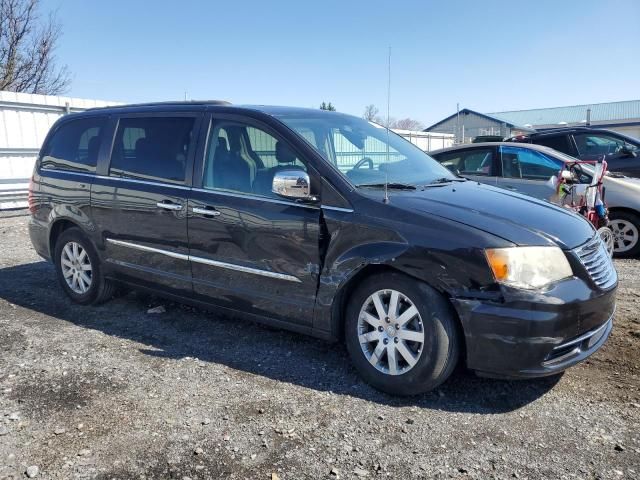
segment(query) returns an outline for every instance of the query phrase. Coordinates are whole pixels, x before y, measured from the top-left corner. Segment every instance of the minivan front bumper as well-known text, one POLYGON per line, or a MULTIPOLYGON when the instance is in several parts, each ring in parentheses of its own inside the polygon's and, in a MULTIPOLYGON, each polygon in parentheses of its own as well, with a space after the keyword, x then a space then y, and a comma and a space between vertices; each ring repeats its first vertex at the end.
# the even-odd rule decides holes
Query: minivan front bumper
POLYGON ((519 292, 514 295, 506 295, 502 302, 462 298, 454 298, 453 302, 462 323, 465 338, 467 366, 481 375, 497 378, 526 378, 546 376, 556 374, 586 359, 604 344, 612 329, 615 306, 615 287, 607 291, 595 292, 582 279, 575 278, 562 282, 543 294, 532 292, 519 292))

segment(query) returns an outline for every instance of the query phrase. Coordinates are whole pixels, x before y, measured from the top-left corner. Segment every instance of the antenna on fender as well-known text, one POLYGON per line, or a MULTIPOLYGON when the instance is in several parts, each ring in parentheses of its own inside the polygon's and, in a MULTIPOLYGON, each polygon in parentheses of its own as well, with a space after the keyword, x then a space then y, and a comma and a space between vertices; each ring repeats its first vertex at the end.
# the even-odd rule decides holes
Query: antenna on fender
POLYGON ((389 150, 389 145, 390 113, 390 93, 391 71, 391 46, 389 46, 388 51, 388 74, 387 97, 387 107, 386 130, 386 152, 385 177, 384 196, 383 203, 389 203, 388 188, 388 180, 389 150))

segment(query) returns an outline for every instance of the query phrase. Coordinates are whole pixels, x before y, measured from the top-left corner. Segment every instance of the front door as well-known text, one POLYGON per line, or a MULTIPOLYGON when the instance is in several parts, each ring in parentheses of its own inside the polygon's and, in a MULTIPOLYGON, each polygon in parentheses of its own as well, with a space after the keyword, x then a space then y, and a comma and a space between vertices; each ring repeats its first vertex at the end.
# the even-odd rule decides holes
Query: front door
POLYGON ((118 119, 109 165, 102 168, 109 168, 97 177, 92 188, 92 211, 98 229, 103 235, 103 254, 105 262, 111 273, 119 279, 149 286, 163 285, 170 293, 190 294, 192 290, 190 265, 188 258, 187 217, 187 200, 190 189, 190 176, 199 114, 168 114, 124 116, 118 119))
POLYGON ((297 203, 277 196, 271 191, 273 175, 280 169, 298 169, 307 171, 311 175, 312 189, 318 185, 318 179, 306 162, 293 151, 282 137, 268 127, 248 121, 214 119, 209 126, 199 175, 190 199, 188 224, 194 289, 196 296, 224 307, 248 312, 304 327, 311 326, 320 269, 319 238, 320 204, 297 203))

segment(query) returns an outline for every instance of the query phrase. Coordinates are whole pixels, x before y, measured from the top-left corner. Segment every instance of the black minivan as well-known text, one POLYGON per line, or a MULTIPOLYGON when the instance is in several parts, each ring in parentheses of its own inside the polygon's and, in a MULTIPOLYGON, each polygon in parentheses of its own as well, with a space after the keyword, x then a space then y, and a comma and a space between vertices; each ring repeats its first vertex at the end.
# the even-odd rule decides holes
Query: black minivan
POLYGON ((38 254, 53 261, 62 289, 75 303, 92 304, 109 299, 119 284, 149 290, 173 299, 223 311, 238 311, 255 320, 331 340, 343 340, 360 375, 376 388, 395 394, 414 394, 435 388, 449 376, 459 360, 482 375, 513 378, 553 375, 586 358, 602 346, 612 329, 617 274, 600 238, 584 218, 541 201, 457 177, 412 144, 374 123, 335 112, 284 107, 238 106, 212 101, 118 106, 64 116, 51 129, 36 164, 29 198, 31 239, 38 254))

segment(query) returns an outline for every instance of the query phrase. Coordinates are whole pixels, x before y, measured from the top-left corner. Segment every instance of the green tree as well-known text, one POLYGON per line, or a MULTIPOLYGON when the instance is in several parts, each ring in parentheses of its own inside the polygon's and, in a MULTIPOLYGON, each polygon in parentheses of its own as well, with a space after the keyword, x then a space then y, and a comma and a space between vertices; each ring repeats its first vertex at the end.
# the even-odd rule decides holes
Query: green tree
POLYGON ((323 101, 320 105, 320 109, 323 110, 332 111, 336 111, 336 109, 332 104, 331 102, 326 103, 323 101))

